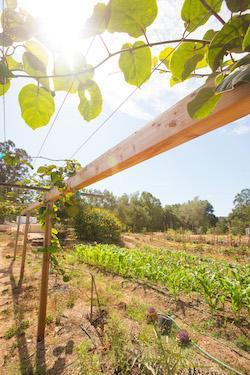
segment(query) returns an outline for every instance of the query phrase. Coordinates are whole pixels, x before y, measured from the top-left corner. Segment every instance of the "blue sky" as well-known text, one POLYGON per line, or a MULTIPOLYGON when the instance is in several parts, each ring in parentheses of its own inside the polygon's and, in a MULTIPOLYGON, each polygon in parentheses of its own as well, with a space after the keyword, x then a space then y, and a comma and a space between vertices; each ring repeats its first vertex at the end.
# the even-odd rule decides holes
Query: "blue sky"
MULTIPOLYGON (((250 118, 247 117, 196 139, 91 186, 95 188, 108 189, 118 195, 146 190, 160 198, 163 204, 183 202, 198 196, 202 199, 207 199, 214 205, 216 215, 227 215, 232 208, 233 196, 242 189, 250 186, 250 118)), ((202 81, 191 81, 169 88, 168 76, 155 74, 150 81, 137 91, 115 116, 106 124, 75 157, 84 165, 91 161, 162 112, 200 85, 202 81)), ((71 95, 66 102, 45 145, 41 154, 53 158, 68 158, 77 148, 134 88, 125 83, 117 65, 117 61, 113 60, 96 74, 96 79, 102 90, 104 101, 103 114, 90 123, 86 123, 81 117, 77 110, 78 100, 77 96, 71 95)), ((34 131, 25 124, 21 117, 17 97, 20 89, 27 81, 18 81, 13 84, 11 89, 6 95, 6 110, 7 138, 13 140, 18 147, 23 147, 32 155, 36 155, 49 128, 48 126, 34 131)), ((174 37, 179 36, 183 27, 181 22, 172 30, 175 24, 174 17, 178 16, 180 9, 180 0, 177 8, 170 2, 161 0, 159 15, 155 28, 150 31, 151 40, 174 37), (170 16, 168 26, 163 25, 163 20, 166 13, 170 16)), ((113 51, 125 41, 124 36, 112 38, 107 34, 106 41, 112 42, 113 51)), ((100 45, 96 42, 89 57, 90 61, 98 59, 102 53, 100 45)), ((65 93, 59 93, 56 97, 57 109, 64 97, 65 93)), ((0 127, 0 133, 3 140, 3 126, 0 127)), ((0 120, 2 126, 2 116, 0 120)))

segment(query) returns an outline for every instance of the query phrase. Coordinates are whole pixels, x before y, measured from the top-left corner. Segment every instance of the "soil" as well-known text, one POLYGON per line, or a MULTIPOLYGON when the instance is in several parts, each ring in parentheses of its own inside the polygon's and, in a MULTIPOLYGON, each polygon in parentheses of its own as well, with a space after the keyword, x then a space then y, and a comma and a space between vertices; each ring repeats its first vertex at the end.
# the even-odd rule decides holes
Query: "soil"
MULTIPOLYGON (((229 320, 214 320, 206 306, 197 295, 184 296, 176 302, 167 294, 162 294, 138 283, 129 281, 117 276, 104 273, 97 269, 83 264, 71 264, 66 252, 61 261, 65 263, 65 269, 69 271, 73 277, 69 283, 64 283, 59 276, 51 273, 49 280, 49 290, 47 316, 46 337, 44 342, 37 344, 36 339, 41 263, 41 255, 33 252, 29 245, 27 253, 25 275, 22 286, 18 288, 18 278, 19 274, 22 248, 20 244, 16 261, 13 261, 13 242, 6 236, 0 235, 0 293, 1 297, 0 310, 0 375, 39 374, 45 373, 50 375, 67 374, 85 374, 79 366, 78 347, 84 341, 89 341, 103 356, 105 362, 107 348, 103 347, 102 333, 105 328, 106 320, 114 311, 121 317, 131 337, 136 337, 140 329, 141 320, 146 320, 140 310, 138 317, 131 314, 131 307, 136 306, 148 307, 153 306, 159 312, 172 314, 180 326, 188 331, 192 339, 208 352, 244 374, 248 373, 250 366, 250 357, 248 353, 236 347, 234 341, 237 336, 249 333, 249 328, 246 323, 237 326, 229 320), (90 320, 91 280, 90 272, 95 280, 99 298, 100 308, 96 302, 93 310, 92 325, 90 320), (28 322, 28 326, 20 332, 15 332, 12 338, 5 338, 9 329, 20 326, 23 321, 28 322), (213 337, 216 333, 219 338, 213 337)), ((203 374, 228 374, 226 370, 199 353, 194 351, 195 367, 203 374)), ((198 373, 192 369, 184 373, 198 373)), ((141 374, 138 369, 134 374, 141 374)), ((111 374, 107 369, 106 374, 111 374)))

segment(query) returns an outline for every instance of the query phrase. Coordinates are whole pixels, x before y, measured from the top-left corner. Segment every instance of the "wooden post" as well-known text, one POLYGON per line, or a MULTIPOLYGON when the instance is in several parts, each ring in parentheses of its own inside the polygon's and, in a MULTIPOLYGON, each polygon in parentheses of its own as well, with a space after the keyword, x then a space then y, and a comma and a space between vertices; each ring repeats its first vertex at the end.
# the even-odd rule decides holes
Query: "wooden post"
POLYGON ((38 320, 37 341, 39 342, 44 340, 45 329, 46 323, 47 301, 48 291, 49 269, 50 257, 50 253, 45 250, 51 245, 52 224, 50 210, 53 205, 49 204, 47 206, 47 212, 45 218, 45 233, 44 242, 45 252, 43 253, 42 272, 41 279, 40 296, 39 315, 38 320))
POLYGON ((22 258, 20 271, 19 286, 20 287, 22 283, 23 279, 25 266, 26 254, 27 249, 28 231, 29 227, 30 213, 27 213, 26 218, 25 229, 24 234, 23 245, 22 258))
POLYGON ((18 241, 20 226, 21 219, 21 215, 19 215, 18 220, 17 229, 15 242, 14 253, 14 260, 16 259, 16 255, 17 251, 18 241))

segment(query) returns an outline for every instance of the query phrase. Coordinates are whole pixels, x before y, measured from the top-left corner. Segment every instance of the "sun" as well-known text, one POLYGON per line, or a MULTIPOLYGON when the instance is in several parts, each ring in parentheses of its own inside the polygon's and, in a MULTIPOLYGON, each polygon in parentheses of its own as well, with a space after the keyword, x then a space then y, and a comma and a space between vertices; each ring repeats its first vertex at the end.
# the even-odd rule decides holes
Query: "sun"
POLYGON ((35 16, 36 16, 39 22, 39 29, 38 31, 40 40, 54 53, 61 53, 66 56, 84 49, 84 46, 88 43, 85 39, 80 39, 81 35, 81 31, 87 18, 91 15, 94 6, 96 2, 95 0, 83 1, 85 0, 40 0, 36 1, 30 0, 23 0, 19 2, 21 6, 35 16))

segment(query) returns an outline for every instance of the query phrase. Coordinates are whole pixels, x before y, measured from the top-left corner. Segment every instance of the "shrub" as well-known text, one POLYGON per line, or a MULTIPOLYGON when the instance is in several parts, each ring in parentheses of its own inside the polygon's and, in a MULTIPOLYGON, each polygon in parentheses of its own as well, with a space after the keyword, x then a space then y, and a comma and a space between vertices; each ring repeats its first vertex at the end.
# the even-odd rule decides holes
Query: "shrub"
POLYGON ((118 241, 120 237, 122 226, 120 222, 115 215, 107 210, 98 208, 83 208, 76 216, 74 225, 76 234, 78 239, 88 241, 93 241, 105 243, 113 243, 118 241))

